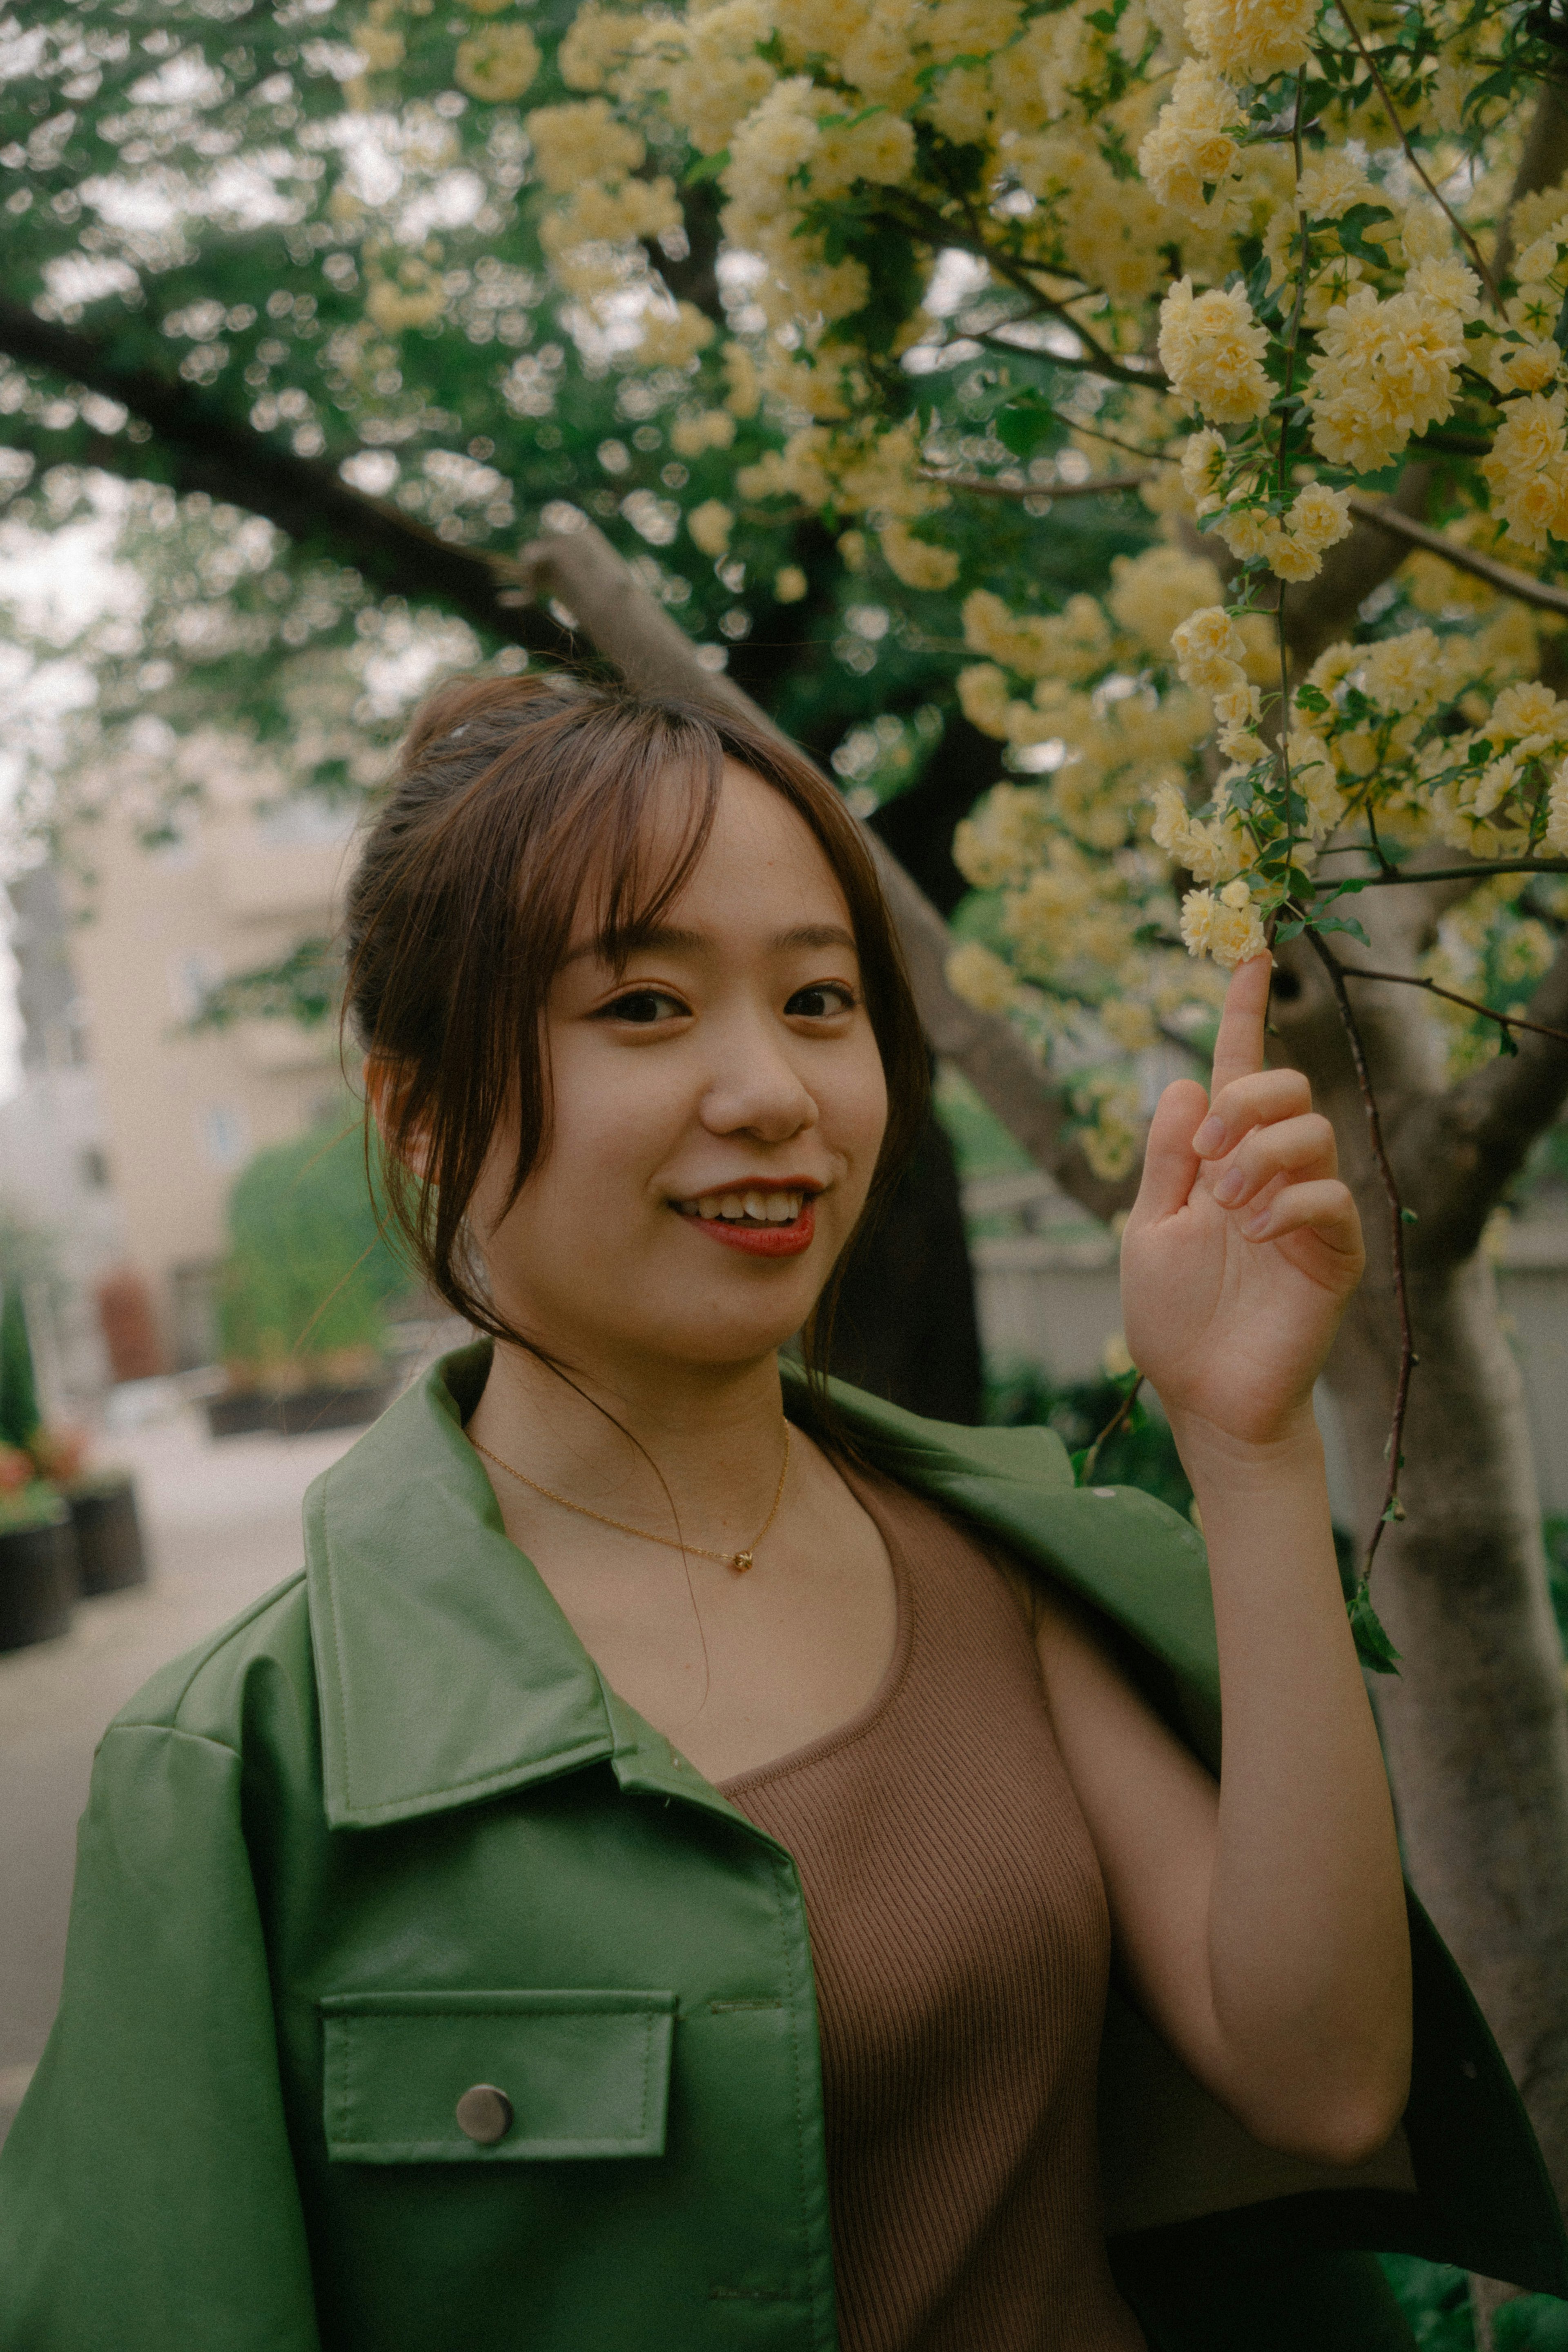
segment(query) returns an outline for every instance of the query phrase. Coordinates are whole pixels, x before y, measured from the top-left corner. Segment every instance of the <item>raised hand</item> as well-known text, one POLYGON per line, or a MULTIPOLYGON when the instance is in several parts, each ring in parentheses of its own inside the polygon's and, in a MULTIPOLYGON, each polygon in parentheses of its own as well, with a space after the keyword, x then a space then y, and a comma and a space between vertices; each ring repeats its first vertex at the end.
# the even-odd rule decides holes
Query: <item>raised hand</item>
POLYGON ((1329 1121, 1312 1109, 1309 1081, 1295 1070, 1264 1068, 1264 1023, 1271 966, 1261 955, 1237 969, 1227 992, 1214 1057, 1212 1100, 1196 1081, 1178 1081, 1165 1089, 1151 1126, 1140 1192, 1124 1234, 1121 1262, 1124 1331, 1132 1358, 1152 1382, 1173 1422, 1187 1415, 1239 1444, 1267 1444, 1296 1433, 1310 1412, 1311 1391, 1365 1261, 1358 1215, 1349 1190, 1338 1180, 1335 1139, 1329 1121))

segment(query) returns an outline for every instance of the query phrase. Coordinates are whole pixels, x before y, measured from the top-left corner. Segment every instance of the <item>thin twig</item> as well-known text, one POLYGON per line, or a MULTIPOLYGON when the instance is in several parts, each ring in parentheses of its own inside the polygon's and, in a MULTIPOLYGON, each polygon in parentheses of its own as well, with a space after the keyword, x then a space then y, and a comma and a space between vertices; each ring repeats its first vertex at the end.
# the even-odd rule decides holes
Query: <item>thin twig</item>
POLYGON ((1355 47, 1370 71, 1392 126, 1414 171, 1448 219, 1469 253, 1494 307, 1500 317, 1505 308, 1488 264, 1474 236, 1463 226, 1427 173, 1402 125, 1394 102, 1374 57, 1365 45, 1344 0, 1335 0, 1338 11, 1349 30, 1355 47))
POLYGON ((1329 979, 1350 1047, 1366 1120, 1372 1151, 1389 1207, 1392 1266, 1400 1338, 1400 1357, 1389 1439, 1389 1475, 1383 1507, 1370 1539, 1361 1580, 1364 1588, 1368 1583, 1385 1525, 1402 1514, 1398 1497, 1403 1432, 1411 1375, 1415 1360, 1406 1271, 1403 1204, 1383 1138, 1379 1111, 1367 1065, 1364 1044, 1345 985, 1345 968, 1310 925, 1302 934, 1322 965, 1329 979))
MULTIPOLYGON (((1352 877, 1362 887, 1371 888, 1401 885, 1417 885, 1453 880, 1469 880, 1479 884, 1503 873, 1568 873, 1568 858, 1523 857, 1512 859, 1479 859, 1468 865, 1445 868, 1390 867, 1375 876, 1352 877)), ((1315 894, 1340 893, 1346 885, 1331 877, 1313 883, 1315 894)), ((1339 845, 1342 851, 1366 854, 1364 845, 1353 842, 1339 845)), ((1340 854, 1326 849, 1319 855, 1340 854)))
MULTIPOLYGON (((1060 275, 1046 262, 1030 264, 996 249, 977 227, 966 235, 940 211, 904 194, 901 208, 892 208, 883 216, 890 226, 915 230, 938 250, 945 247, 964 250, 983 260, 1002 279, 1028 296, 1037 308, 1055 317, 1075 335, 1091 358, 1082 360, 1053 352, 1049 355, 1052 364, 1098 374, 1133 384, 1167 390, 1167 380, 1160 367, 1133 367, 1113 354, 1083 323, 1072 316, 1070 305, 1050 295, 1035 281, 1038 275, 1060 275)), ((1070 300, 1088 300, 1098 289, 1089 287, 1070 300)))
POLYGON ((1497 1024, 1504 1029, 1519 1029, 1543 1035, 1568 1046, 1568 1032, 1531 1021, 1521 1015, 1500 1012, 1456 992, 1444 988, 1428 977, 1394 971, 1346 962, 1340 967, 1345 978, 1375 980, 1412 986, 1432 993, 1497 1024))
POLYGON ((1114 1415, 1095 1438, 1085 1453, 1080 1468, 1079 1480, 1081 1485, 1087 1486, 1102 1449, 1114 1435, 1130 1413, 1144 1383, 1145 1374, 1139 1372, 1114 1415))
POLYGON ((1568 614, 1568 590, 1539 580, 1479 551, 1459 546, 1437 530, 1376 501, 1353 492, 1348 495, 1349 509, 1365 521, 1442 558, 1458 570, 1470 573, 1519 601, 1561 614, 1568 614))
POLYGON ((932 467, 917 468, 918 478, 941 484, 946 488, 983 496, 1012 499, 1045 498, 1056 500, 1137 489, 1153 477, 1147 473, 1075 483, 1034 483, 1017 485, 964 478, 932 467))

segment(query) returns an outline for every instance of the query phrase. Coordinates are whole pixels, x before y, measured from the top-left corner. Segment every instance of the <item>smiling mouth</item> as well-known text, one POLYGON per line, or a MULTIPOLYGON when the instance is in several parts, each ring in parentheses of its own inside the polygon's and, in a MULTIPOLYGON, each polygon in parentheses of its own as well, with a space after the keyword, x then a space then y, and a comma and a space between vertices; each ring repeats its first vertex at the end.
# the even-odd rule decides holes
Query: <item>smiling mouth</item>
POLYGON ((783 1227, 798 1223, 804 1205, 809 1204, 815 1194, 800 1186, 785 1189, 749 1187, 701 1195, 674 1204, 683 1215, 704 1222, 717 1222, 729 1225, 753 1229, 783 1227))

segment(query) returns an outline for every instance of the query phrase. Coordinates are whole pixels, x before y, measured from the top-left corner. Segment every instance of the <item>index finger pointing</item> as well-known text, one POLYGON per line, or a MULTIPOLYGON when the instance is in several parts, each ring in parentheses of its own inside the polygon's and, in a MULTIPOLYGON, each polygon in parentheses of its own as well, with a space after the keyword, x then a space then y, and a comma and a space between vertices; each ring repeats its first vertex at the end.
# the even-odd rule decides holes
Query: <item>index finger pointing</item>
POLYGON ((1210 1099, 1215 1101, 1224 1087, 1236 1079, 1258 1072, 1264 1067, 1264 1024, 1272 972, 1272 959, 1263 952, 1236 968, 1228 987, 1214 1051, 1210 1099))

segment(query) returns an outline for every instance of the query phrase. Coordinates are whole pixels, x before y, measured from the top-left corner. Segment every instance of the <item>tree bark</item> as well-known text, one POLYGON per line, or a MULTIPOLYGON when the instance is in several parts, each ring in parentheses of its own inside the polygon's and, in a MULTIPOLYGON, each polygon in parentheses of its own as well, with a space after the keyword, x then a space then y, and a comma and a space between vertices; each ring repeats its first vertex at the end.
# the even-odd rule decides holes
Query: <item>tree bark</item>
MULTIPOLYGON (((1539 1499, 1520 1377, 1500 1323, 1492 1269, 1479 1246, 1486 1219, 1534 1136, 1551 1122, 1568 1087, 1568 1050, 1542 1038, 1531 1066, 1501 1059, 1451 1089, 1442 1081, 1435 1024, 1407 989, 1352 982, 1352 992, 1401 1197, 1417 1216, 1406 1229, 1408 1297, 1417 1357, 1403 1445, 1405 1520, 1385 1528, 1374 1581, 1374 1601, 1402 1660, 1399 1676, 1378 1681, 1375 1696, 1410 1876, 1472 1986, 1523 2095, 1559 2195, 1568 2200, 1568 1734, 1560 1643, 1549 1601, 1539 1499)), ((1358 1199, 1368 1241, 1368 1273, 1337 1339, 1326 1376, 1343 1413, 1363 1552, 1384 1505, 1388 1428, 1399 1352, 1388 1207, 1370 1152, 1363 1103, 1331 992, 1316 961, 1296 946, 1283 951, 1273 1020, 1285 1057, 1305 1070, 1340 1139, 1342 1167, 1358 1199)), ((1433 917, 1430 893, 1415 888, 1362 895, 1357 907, 1375 941, 1369 962, 1411 969, 1433 917)), ((1540 1019, 1561 1020, 1568 982, 1567 951, 1537 991, 1540 1019)))

